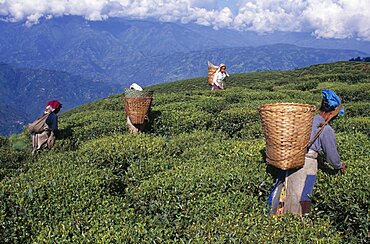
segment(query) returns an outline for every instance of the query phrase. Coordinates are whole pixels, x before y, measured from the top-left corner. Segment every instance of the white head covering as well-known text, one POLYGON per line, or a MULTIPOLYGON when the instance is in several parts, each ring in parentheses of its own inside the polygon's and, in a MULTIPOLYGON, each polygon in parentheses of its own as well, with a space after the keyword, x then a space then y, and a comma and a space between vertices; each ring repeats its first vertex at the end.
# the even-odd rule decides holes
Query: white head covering
POLYGON ((135 83, 134 83, 130 85, 130 89, 138 90, 139 91, 143 91, 143 88, 137 84, 135 83))
POLYGON ((217 65, 217 69, 214 71, 214 75, 215 74, 219 73, 222 67, 226 67, 227 66, 223 63, 221 63, 218 67, 217 65))

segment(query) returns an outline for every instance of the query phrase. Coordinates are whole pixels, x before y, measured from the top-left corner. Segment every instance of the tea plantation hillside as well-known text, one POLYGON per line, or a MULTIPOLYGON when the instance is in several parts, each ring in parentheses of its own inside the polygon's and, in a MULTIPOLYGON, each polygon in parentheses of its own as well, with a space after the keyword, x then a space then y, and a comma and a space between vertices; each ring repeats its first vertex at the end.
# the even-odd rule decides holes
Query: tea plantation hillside
POLYGON ((168 83, 149 87, 155 91, 150 121, 150 130, 146 133, 135 135, 129 134, 126 126, 121 93, 116 95, 87 104, 61 114, 60 119, 60 138, 52 150, 31 157, 30 136, 26 132, 0 139, 0 243, 42 243, 46 242, 85 243, 221 243, 229 242, 238 243, 260 242, 265 243, 365 243, 370 241, 369 223, 370 181, 370 64, 358 62, 341 62, 313 66, 292 71, 231 74, 226 90, 215 93, 211 92, 205 77, 168 83), (266 213, 268 209, 267 200, 276 170, 266 166, 264 159, 265 144, 257 109, 260 104, 280 102, 295 102, 319 105, 323 88, 334 89, 342 99, 346 110, 345 116, 338 117, 332 124, 336 132, 339 152, 347 168, 346 174, 338 174, 327 164, 322 165, 314 191, 312 211, 302 219, 292 215, 268 217, 266 213))

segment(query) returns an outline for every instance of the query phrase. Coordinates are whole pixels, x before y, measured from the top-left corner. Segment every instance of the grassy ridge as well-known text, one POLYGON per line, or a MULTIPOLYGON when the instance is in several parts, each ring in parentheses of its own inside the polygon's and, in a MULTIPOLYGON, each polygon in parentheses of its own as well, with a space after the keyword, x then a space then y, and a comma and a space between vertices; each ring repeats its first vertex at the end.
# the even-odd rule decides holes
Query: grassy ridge
POLYGON ((369 64, 351 62, 318 65, 288 72, 267 72, 232 75, 227 85, 227 90, 216 93, 211 92, 204 77, 153 86, 155 93, 150 120, 151 130, 148 134, 132 135, 127 132, 121 94, 87 104, 62 114, 60 120, 61 137, 52 151, 30 158, 29 138, 26 133, 8 138, 1 138, 0 231, 2 242, 157 242, 194 242, 198 243, 249 242, 253 241, 272 242, 364 242, 369 241, 369 200, 370 150, 369 127, 370 83, 369 64), (265 145, 258 116, 257 107, 262 104, 276 102, 299 102, 319 105, 322 88, 334 89, 343 99, 347 114, 337 119, 332 125, 336 131, 340 155, 349 168, 345 175, 331 174, 330 167, 320 170, 313 197, 314 207, 304 221, 293 215, 267 217, 267 198, 273 182, 272 171, 264 162, 263 155, 265 145))

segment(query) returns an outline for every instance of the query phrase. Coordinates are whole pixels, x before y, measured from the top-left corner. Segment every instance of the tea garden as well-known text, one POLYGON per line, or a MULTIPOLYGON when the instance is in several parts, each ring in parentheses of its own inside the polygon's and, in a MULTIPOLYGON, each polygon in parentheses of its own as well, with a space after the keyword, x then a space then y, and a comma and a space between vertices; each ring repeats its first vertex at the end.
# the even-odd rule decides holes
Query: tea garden
POLYGON ((218 243, 230 242, 243 243, 253 242, 274 243, 280 242, 337 243, 369 242, 370 162, 370 65, 362 62, 339 62, 328 64, 322 64, 295 70, 232 74, 225 91, 211 92, 205 77, 156 85, 148 88, 155 91, 148 132, 137 135, 129 134, 126 127, 121 93, 116 95, 81 106, 60 115, 60 137, 52 151, 44 151, 32 157, 30 135, 26 133, 0 138, 0 243, 78 242, 135 243, 218 243), (267 200, 276 170, 266 165, 264 158, 265 143, 257 109, 260 104, 280 102, 295 102, 319 105, 323 88, 332 89, 342 98, 346 111, 345 116, 337 118, 332 125, 336 132, 339 151, 348 171, 344 174, 335 173, 327 164, 322 164, 314 190, 312 211, 302 219, 294 215, 267 216, 268 209, 267 200))

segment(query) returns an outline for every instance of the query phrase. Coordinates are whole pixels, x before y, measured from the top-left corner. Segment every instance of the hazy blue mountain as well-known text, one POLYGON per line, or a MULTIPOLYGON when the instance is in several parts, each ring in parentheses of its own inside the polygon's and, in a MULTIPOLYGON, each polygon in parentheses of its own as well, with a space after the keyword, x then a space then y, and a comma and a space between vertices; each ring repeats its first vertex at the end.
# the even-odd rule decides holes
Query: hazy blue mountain
POLYGON ((61 72, 48 70, 36 70, 25 68, 19 68, 9 64, 0 63, 0 85, 2 89, 0 91, 0 134, 4 135, 19 132, 22 130, 23 125, 33 121, 37 117, 42 114, 46 101, 56 99, 62 102, 64 111, 82 104, 120 92, 122 88, 118 85, 99 82, 93 82, 79 76, 69 74, 65 72, 61 72))
POLYGON ((262 33, 258 33, 250 31, 243 31, 243 32, 225 29, 215 30, 209 27, 192 24, 188 24, 186 27, 211 39, 216 39, 221 43, 229 47, 235 47, 258 46, 276 44, 282 43, 295 45, 303 47, 307 47, 323 49, 348 49, 361 51, 370 54, 370 41, 362 41, 354 39, 325 39, 321 38, 319 39, 315 37, 310 33, 306 32, 284 32, 262 33))
POLYGON ((5 103, 0 103, 0 135, 8 135, 14 133, 19 133, 22 129, 23 125, 25 125, 27 121, 23 115, 21 114, 24 113, 21 108, 17 107, 13 107, 9 105, 3 104, 5 103))
POLYGON ((144 84, 151 84, 173 80, 173 78, 188 78, 205 74, 206 59, 217 60, 231 64, 235 72, 241 72, 271 69, 286 69, 313 64, 319 60, 323 62, 346 60, 359 56, 367 56, 370 51, 370 42, 364 42, 353 40, 318 40, 306 33, 289 33, 257 34, 253 32, 240 32, 232 30, 215 30, 209 27, 192 24, 184 25, 176 23, 162 23, 139 20, 111 19, 104 21, 91 22, 78 17, 64 17, 48 20, 44 20, 39 24, 27 28, 21 23, 10 23, 0 22, 0 61, 7 63, 17 64, 23 67, 64 71, 85 77, 90 80, 111 82, 127 85, 132 82, 140 82, 144 84), (280 61, 277 56, 283 51, 295 50, 299 47, 285 48, 289 46, 276 45, 269 47, 265 46, 283 42, 306 47, 314 47, 321 50, 302 52, 302 56, 286 54, 286 60, 280 61), (345 51, 329 50, 322 50, 329 47, 333 47, 345 51), (180 64, 188 64, 192 65, 179 69, 180 64), (343 49, 351 49, 355 51, 349 51, 343 49), (272 64, 271 60, 278 62, 272 64), (192 72, 184 71, 190 69, 192 72))
POLYGON ((229 48, 215 49, 182 53, 176 53, 169 55, 160 55, 143 59, 139 59, 133 62, 122 63, 118 62, 114 65, 121 66, 125 66, 125 69, 117 71, 117 80, 121 77, 126 77, 128 80, 136 82, 145 86, 163 82, 172 81, 203 76, 207 76, 207 61, 209 60, 215 64, 227 63, 229 73, 244 73, 254 71, 281 70, 287 70, 304 67, 314 64, 332 62, 340 60, 347 60, 352 57, 363 56, 365 53, 349 50, 323 49, 306 48, 285 44, 270 45, 257 47, 249 47, 229 48), (125 70, 130 71, 126 73, 125 70))

